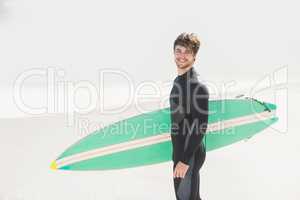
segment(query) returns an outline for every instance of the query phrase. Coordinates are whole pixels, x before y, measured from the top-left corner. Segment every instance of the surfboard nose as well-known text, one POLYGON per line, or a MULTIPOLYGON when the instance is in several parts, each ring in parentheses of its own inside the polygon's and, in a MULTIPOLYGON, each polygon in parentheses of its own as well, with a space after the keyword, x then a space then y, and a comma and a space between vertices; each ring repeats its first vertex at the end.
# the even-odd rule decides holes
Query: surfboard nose
POLYGON ((53 170, 57 170, 58 168, 57 169, 57 164, 55 160, 51 163, 50 168, 53 170))
POLYGON ((272 103, 264 102, 264 105, 270 110, 276 110, 277 108, 277 106, 276 105, 272 103))

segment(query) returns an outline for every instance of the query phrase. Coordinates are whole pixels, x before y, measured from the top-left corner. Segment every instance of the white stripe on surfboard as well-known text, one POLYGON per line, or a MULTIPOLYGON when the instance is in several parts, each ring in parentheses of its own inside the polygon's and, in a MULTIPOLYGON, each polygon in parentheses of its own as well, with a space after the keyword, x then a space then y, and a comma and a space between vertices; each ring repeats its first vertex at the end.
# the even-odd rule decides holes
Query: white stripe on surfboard
MULTIPOLYGON (((128 150, 164 142, 171 140, 171 135, 167 133, 163 133, 161 134, 149 137, 130 141, 112 145, 91 150, 62 158, 56 161, 57 167, 59 168, 78 162, 90 159, 101 156, 128 150)), ((268 119, 274 115, 274 110, 270 111, 266 111, 261 113, 257 113, 250 115, 245 116, 227 120, 216 122, 208 125, 206 134, 213 131, 218 131, 229 128, 256 122, 268 119)))
POLYGON ((168 134, 160 134, 160 135, 148 137, 146 138, 134 140, 133 141, 116 144, 105 147, 100 148, 77 154, 65 157, 61 159, 56 161, 58 168, 67 165, 84 160, 89 159, 96 157, 114 153, 127 150, 136 148, 146 146, 163 142, 171 140, 170 139, 170 135, 168 134))
POLYGON ((267 119, 273 116, 274 115, 274 111, 273 110, 271 111, 267 111, 250 115, 245 116, 231 119, 222 121, 219 121, 208 125, 207 130, 207 132, 217 131, 232 127, 237 126, 255 122, 267 119))

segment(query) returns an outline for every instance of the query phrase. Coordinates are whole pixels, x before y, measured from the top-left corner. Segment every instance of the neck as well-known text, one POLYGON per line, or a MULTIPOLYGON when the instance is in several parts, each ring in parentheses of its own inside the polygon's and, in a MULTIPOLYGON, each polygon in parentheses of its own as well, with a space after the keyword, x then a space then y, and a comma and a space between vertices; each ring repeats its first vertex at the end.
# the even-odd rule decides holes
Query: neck
POLYGON ((178 75, 181 75, 185 73, 190 70, 193 66, 194 65, 192 65, 188 67, 183 69, 177 67, 177 71, 178 75))

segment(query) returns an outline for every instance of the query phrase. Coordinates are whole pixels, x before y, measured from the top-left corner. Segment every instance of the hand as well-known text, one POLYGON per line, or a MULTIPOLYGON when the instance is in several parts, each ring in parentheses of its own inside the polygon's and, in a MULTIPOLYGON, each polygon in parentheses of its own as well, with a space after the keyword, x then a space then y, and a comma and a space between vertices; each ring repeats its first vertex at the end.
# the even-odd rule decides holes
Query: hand
POLYGON ((179 161, 176 166, 173 173, 173 178, 184 178, 185 175, 189 167, 190 166, 183 163, 184 162, 179 161))

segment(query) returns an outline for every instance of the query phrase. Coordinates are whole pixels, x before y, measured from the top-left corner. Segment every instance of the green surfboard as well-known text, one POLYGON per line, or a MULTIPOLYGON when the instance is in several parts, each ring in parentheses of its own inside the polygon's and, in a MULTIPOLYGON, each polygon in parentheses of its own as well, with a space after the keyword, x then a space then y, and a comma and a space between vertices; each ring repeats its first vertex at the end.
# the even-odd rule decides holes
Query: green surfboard
MULTIPOLYGON (((170 129, 171 125, 169 108, 165 108, 132 117, 107 126, 90 134, 68 148, 51 164, 51 169, 72 170, 104 170, 119 169, 142 166, 170 161, 172 154, 172 147, 170 135, 170 129)), ((235 99, 209 100, 209 111, 208 126, 204 141, 206 148, 206 152, 223 147, 250 137, 261 131, 277 121, 278 119, 275 115, 276 105, 248 98, 249 99, 235 99)))

